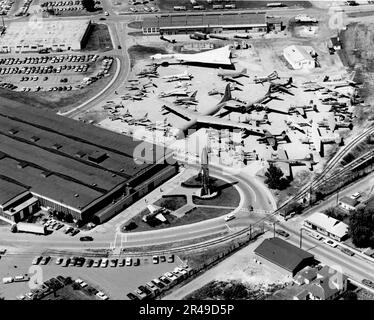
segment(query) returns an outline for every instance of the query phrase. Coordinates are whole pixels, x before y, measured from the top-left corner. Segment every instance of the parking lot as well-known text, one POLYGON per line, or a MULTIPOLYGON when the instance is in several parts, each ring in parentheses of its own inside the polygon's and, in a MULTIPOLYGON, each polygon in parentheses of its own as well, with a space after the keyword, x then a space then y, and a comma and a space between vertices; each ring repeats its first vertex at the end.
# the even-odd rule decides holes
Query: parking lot
MULTIPOLYGON (((44 1, 40 2, 41 11, 44 12, 49 13, 53 12, 54 15, 75 15, 73 14, 81 15, 87 12, 82 5, 82 0, 72 0, 68 1, 44 1)), ((97 11, 102 10, 101 3, 101 1, 97 0, 95 2, 95 7, 97 11)), ((92 14, 92 12, 89 13, 92 14)))
MULTIPOLYGON (((147 258, 139 258, 139 265, 134 265, 136 259, 132 258, 131 266, 126 264, 126 257, 124 264, 122 259, 117 260, 117 264, 114 268, 112 259, 107 260, 107 264, 102 262, 104 258, 93 258, 94 261, 101 259, 100 266, 96 267, 92 266, 88 268, 86 265, 90 259, 86 259, 80 268, 81 262, 74 266, 63 267, 62 264, 58 265, 56 257, 42 261, 47 263, 44 265, 33 266, 31 270, 32 261, 35 257, 28 254, 24 254, 20 253, 19 255, 6 255, 0 258, 0 278, 9 277, 13 277, 27 274, 35 282, 36 272, 41 272, 41 282, 60 275, 67 277, 78 278, 97 289, 107 294, 110 299, 131 299, 126 295, 130 293, 137 295, 134 291, 139 290, 138 286, 147 286, 146 283, 150 282, 154 279, 159 281, 165 286, 163 290, 176 283, 186 276, 184 272, 177 275, 173 271, 182 264, 177 256, 173 262, 167 262, 168 256, 165 261, 154 264, 151 257, 147 258), (173 272, 168 275, 166 273, 173 272)), ((16 282, 4 284, 0 282, 0 295, 6 299, 16 299, 17 296, 24 295, 30 291, 29 282, 16 282)), ((75 261, 82 261, 79 256, 75 261)), ((142 294, 137 298, 142 299, 142 294)), ((149 292, 143 288, 143 292, 149 292)))
POLYGON ((101 57, 97 54, 58 54, 40 55, 30 54, 28 55, 20 55, 4 56, 0 57, 0 86, 11 90, 24 92, 37 91, 66 91, 75 90, 83 87, 108 74, 113 58, 101 57))

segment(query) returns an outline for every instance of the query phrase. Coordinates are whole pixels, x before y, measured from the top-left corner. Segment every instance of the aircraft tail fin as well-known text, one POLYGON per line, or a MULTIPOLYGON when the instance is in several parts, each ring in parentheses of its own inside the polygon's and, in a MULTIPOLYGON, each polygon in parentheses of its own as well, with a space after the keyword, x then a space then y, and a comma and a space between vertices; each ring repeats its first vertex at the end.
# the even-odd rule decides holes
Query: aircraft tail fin
POLYGON ((219 102, 221 103, 231 100, 232 100, 231 91, 230 84, 226 84, 228 85, 226 86, 224 96, 223 96, 221 101, 219 102))
POLYGON ((195 99, 197 94, 197 90, 195 91, 191 94, 191 98, 195 99))

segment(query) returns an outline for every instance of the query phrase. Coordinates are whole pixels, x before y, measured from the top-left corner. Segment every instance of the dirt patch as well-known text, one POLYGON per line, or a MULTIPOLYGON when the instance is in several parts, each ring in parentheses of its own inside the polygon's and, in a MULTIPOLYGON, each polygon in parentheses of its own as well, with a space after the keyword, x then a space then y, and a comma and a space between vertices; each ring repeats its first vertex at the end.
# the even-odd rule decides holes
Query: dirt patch
POLYGON ((110 35, 109 30, 107 25, 103 24, 92 24, 91 27, 91 31, 86 44, 83 51, 99 51, 103 52, 111 50, 113 50, 113 46, 110 35))
POLYGON ((129 48, 128 51, 130 57, 131 67, 132 68, 138 60, 143 60, 149 58, 149 56, 154 55, 159 53, 162 54, 166 54, 167 52, 165 49, 157 47, 152 47, 140 45, 136 45, 129 48))

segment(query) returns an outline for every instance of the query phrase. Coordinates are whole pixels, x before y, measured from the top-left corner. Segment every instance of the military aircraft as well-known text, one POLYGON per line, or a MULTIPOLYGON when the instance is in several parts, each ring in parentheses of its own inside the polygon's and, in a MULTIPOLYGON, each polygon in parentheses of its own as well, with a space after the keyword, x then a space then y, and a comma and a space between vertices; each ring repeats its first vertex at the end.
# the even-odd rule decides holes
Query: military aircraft
POLYGON ((177 96, 188 96, 188 92, 189 93, 186 88, 182 89, 177 89, 165 92, 164 91, 160 92, 159 97, 161 98, 177 96))
POLYGON ((156 66, 150 66, 152 67, 148 68, 142 70, 138 73, 135 75, 139 78, 147 78, 145 77, 152 78, 158 78, 159 76, 156 66))
POLYGON ((191 87, 191 83, 187 82, 183 82, 179 81, 180 82, 176 83, 174 88, 179 89, 177 88, 182 88, 187 89, 190 85, 191 87))
POLYGON ((202 125, 211 127, 228 128, 235 128, 243 130, 252 134, 263 136, 263 131, 255 126, 249 124, 241 123, 225 119, 220 118, 217 116, 220 110, 229 105, 231 99, 232 101, 230 86, 231 85, 227 84, 224 95, 218 104, 214 106, 207 106, 205 115, 204 114, 181 107, 181 106, 165 104, 162 108, 163 114, 173 113, 178 116, 182 119, 186 121, 184 125, 180 128, 184 131, 187 131, 188 129, 197 125, 202 125))
POLYGON ((247 70, 248 69, 244 68, 240 71, 223 71, 220 67, 219 69, 218 76, 223 80, 236 83, 239 85, 243 86, 243 84, 237 80, 235 79, 242 77, 249 77, 247 74, 247 70))
POLYGON ((264 143, 270 146, 275 150, 277 150, 277 149, 279 142, 283 142, 288 143, 290 142, 290 140, 288 136, 284 130, 281 134, 275 134, 277 135, 271 134, 268 130, 264 130, 264 137, 262 137, 256 140, 260 143, 264 143))
MULTIPOLYGON (((213 96, 211 95, 216 95, 221 94, 219 95, 224 95, 224 91, 221 91, 215 88, 211 90, 208 93, 208 95, 213 96)), ((232 83, 230 83, 230 87, 231 91, 235 91, 235 90, 239 91, 243 91, 243 89, 236 85, 232 83)))
POLYGON ((257 84, 262 84, 266 82, 270 82, 274 80, 279 79, 278 73, 276 71, 272 72, 272 73, 265 77, 259 77, 255 76, 254 79, 254 83, 257 84))
POLYGON ((336 79, 331 79, 330 76, 328 76, 326 75, 323 80, 323 84, 327 86, 331 86, 335 89, 345 87, 351 86, 349 87, 359 88, 362 84, 363 83, 359 83, 353 80, 355 76, 355 72, 352 72, 350 76, 348 78, 340 77, 336 79))
POLYGON ((269 124, 270 125, 271 123, 269 119, 268 114, 265 113, 262 117, 250 117, 246 116, 244 120, 242 122, 239 118, 239 122, 246 123, 250 123, 254 122, 256 125, 257 126, 265 124, 269 124))
POLYGON ((193 78, 193 75, 191 74, 186 70, 184 73, 180 74, 165 76, 162 77, 162 79, 164 79, 168 82, 178 81, 185 80, 189 81, 190 80, 193 78))
POLYGON ((272 159, 267 159, 268 163, 282 163, 287 164, 290 166, 298 166, 303 165, 307 166, 309 170, 313 171, 313 166, 318 163, 314 160, 313 154, 308 154, 305 158, 299 159, 289 159, 287 154, 285 150, 281 148, 278 152, 278 158, 272 159))
POLYGON ((284 83, 275 83, 271 82, 269 89, 270 93, 285 93, 290 95, 294 95, 293 93, 288 90, 288 89, 292 88, 296 88, 296 87, 293 83, 293 78, 291 77, 284 83))
POLYGON ((135 119, 136 118, 130 119, 132 120, 127 121, 129 125, 130 124, 145 125, 150 122, 149 118, 148 117, 148 113, 146 113, 143 117, 135 119))
POLYGON ((197 90, 190 95, 191 96, 178 98, 173 102, 176 104, 197 105, 198 103, 198 102, 196 98, 197 92, 197 90))
POLYGON ((227 111, 234 112, 249 113, 253 111, 257 111, 276 112, 284 114, 288 114, 287 113, 280 110, 274 109, 272 109, 264 105, 266 104, 272 100, 283 100, 278 97, 273 95, 272 95, 269 88, 268 92, 266 93, 264 97, 260 98, 255 101, 251 102, 247 102, 241 101, 238 99, 234 99, 237 101, 241 103, 241 105, 229 106, 225 106, 224 109, 229 110, 227 111))
POLYGON ((317 105, 312 103, 308 105, 296 106, 290 106, 288 110, 288 113, 293 114, 291 113, 296 113, 300 115, 304 118, 307 118, 307 113, 308 111, 312 111, 319 112, 317 108, 317 105))

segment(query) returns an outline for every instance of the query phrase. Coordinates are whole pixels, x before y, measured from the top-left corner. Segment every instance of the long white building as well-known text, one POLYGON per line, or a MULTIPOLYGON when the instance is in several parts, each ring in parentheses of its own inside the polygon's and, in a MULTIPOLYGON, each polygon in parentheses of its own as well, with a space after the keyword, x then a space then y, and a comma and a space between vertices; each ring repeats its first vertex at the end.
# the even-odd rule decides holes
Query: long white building
POLYGON ((5 33, 0 38, 0 51, 3 52, 13 53, 34 52, 43 49, 50 49, 54 51, 58 49, 63 50, 81 50, 89 32, 91 21, 86 19, 82 20, 44 20, 32 22, 12 22, 7 28, 5 33))

